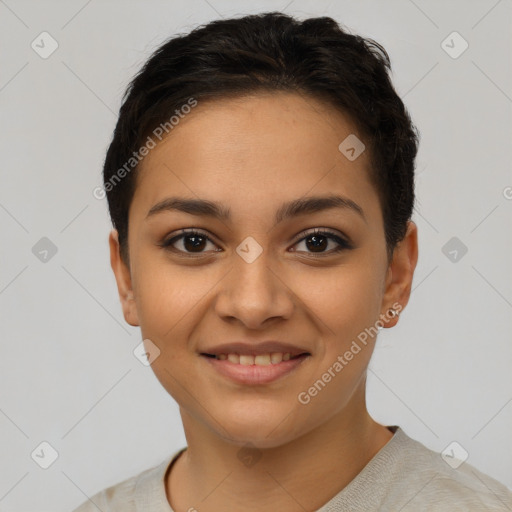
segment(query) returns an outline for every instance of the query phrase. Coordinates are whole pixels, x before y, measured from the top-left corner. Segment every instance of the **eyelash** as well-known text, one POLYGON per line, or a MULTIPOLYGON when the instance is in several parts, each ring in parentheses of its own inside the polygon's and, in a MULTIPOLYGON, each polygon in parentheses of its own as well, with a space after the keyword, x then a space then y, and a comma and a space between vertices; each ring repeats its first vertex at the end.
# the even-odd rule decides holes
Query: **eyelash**
MULTIPOLYGON (((334 241, 339 245, 335 248, 327 252, 323 252, 317 253, 309 252, 306 253, 314 257, 319 257, 328 256, 345 250, 349 250, 353 248, 352 244, 338 235, 330 231, 325 230, 318 228, 316 228, 311 231, 305 230, 298 235, 299 237, 293 245, 297 245, 299 243, 312 236, 322 236, 334 241)), ((199 236, 214 244, 215 243, 209 236, 202 232, 194 229, 182 229, 180 234, 164 241, 158 245, 164 249, 184 255, 188 257, 201 257, 206 253, 193 253, 179 250, 171 246, 176 242, 188 236, 199 236)))

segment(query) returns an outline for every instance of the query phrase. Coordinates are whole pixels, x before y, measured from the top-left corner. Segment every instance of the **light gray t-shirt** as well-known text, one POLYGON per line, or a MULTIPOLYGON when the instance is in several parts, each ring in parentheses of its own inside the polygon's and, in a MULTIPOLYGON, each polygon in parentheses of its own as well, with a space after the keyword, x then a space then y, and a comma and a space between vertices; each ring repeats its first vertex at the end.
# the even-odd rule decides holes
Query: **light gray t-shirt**
MULTIPOLYGON (((455 463, 448 464, 442 456, 409 437, 399 426, 390 426, 393 436, 350 483, 316 512, 424 512, 428 511, 445 512, 468 511, 512 511, 512 490, 465 462, 454 469, 455 463)), ((157 466, 146 470, 99 492, 72 512, 174 512, 166 498, 164 478, 168 469, 186 447, 157 466)))

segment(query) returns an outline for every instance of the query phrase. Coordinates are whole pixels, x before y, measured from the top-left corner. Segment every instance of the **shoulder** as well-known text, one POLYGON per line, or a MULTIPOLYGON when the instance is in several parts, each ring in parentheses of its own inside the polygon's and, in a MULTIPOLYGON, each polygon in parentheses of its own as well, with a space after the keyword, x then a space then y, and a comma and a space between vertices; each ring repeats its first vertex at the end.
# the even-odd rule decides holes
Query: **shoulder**
POLYGON ((77 508, 71 512, 99 512, 97 511, 107 512, 121 510, 124 512, 138 512, 140 509, 141 500, 146 503, 151 500, 160 502, 165 494, 165 489, 163 479, 167 469, 182 451, 182 450, 172 456, 167 458, 157 465, 149 468, 102 490, 86 500, 77 508))
POLYGON ((400 460, 396 467, 397 473, 394 486, 390 488, 402 497, 406 505, 403 510, 434 510, 438 511, 445 510, 455 511, 460 510, 512 510, 512 491, 500 482, 485 474, 466 462, 457 461, 455 458, 443 456, 439 453, 429 449, 421 443, 407 436, 403 431, 399 430, 399 436, 396 443, 401 453, 400 460))
POLYGON ((135 495, 135 490, 138 479, 152 469, 152 468, 128 478, 97 493, 89 498, 72 512, 97 512, 98 509, 104 512, 121 509, 127 512, 136 512, 135 495))

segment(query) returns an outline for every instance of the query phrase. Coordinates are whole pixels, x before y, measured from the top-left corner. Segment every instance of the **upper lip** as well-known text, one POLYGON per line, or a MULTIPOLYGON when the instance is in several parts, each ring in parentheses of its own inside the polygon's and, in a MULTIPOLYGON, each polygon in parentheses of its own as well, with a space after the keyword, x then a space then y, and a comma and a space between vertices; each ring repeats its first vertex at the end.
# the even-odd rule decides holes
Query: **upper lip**
POLYGON ((309 351, 305 348, 287 343, 275 341, 250 342, 240 341, 227 343, 200 350, 201 354, 215 355, 235 353, 246 355, 253 355, 275 353, 290 353, 291 357, 306 353, 309 354, 309 351))

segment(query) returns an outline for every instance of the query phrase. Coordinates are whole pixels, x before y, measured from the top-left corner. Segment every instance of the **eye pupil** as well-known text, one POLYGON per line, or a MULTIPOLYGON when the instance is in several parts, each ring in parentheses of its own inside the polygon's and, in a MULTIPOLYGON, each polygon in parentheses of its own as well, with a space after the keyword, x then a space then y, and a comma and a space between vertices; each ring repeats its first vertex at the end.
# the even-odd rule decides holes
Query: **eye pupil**
MULTIPOLYGON (((311 252, 322 252, 322 249, 326 249, 325 248, 327 244, 327 237, 320 235, 311 235, 307 237, 307 240, 313 240, 313 246, 311 246, 315 249, 311 252), (321 242, 318 242, 320 238, 321 242), (320 249, 320 251, 317 250, 320 249)), ((309 244, 307 244, 309 249, 310 248, 311 248, 309 244)))
POLYGON ((193 249, 197 249, 201 250, 204 249, 204 244, 205 246, 206 241, 205 237, 198 235, 192 234, 184 237, 184 245, 187 251, 188 250, 193 249), (187 242, 191 240, 193 240, 192 244, 188 244, 187 242))

